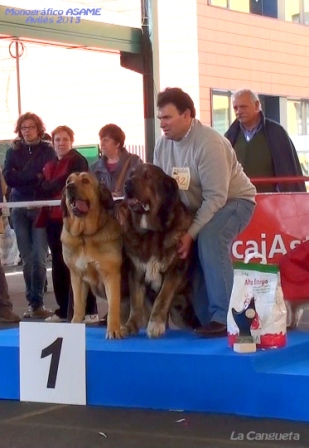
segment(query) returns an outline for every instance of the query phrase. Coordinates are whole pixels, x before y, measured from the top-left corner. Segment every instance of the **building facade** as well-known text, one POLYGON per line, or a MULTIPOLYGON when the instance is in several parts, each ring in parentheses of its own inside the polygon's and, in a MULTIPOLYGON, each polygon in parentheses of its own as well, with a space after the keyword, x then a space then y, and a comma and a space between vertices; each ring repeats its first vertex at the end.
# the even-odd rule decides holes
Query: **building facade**
POLYGON ((309 58, 309 0, 172 0, 168 1, 158 0, 160 60, 160 82, 162 87, 178 85, 192 94, 196 104, 199 117, 206 124, 211 125, 223 134, 234 119, 230 98, 233 91, 243 88, 248 88, 258 93, 266 116, 280 122, 286 129, 292 138, 299 153, 305 174, 309 174, 309 58))

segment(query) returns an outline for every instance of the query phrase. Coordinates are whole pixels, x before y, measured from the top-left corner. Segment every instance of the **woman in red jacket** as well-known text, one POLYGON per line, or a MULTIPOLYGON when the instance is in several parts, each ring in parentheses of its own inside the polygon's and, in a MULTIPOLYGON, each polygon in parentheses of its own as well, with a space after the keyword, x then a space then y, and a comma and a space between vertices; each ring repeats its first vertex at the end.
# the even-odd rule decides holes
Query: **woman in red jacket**
MULTIPOLYGON (((69 298, 72 293, 69 270, 63 259, 62 252, 62 244, 60 239, 63 223, 61 206, 55 206, 53 207, 45 207, 38 219, 37 226, 46 226, 48 244, 52 255, 52 278, 55 297, 59 308, 55 311, 53 315, 44 320, 51 322, 57 322, 66 321, 68 317, 68 312, 69 298)), ((76 172, 88 171, 88 161, 77 151, 71 148, 74 140, 74 132, 68 126, 59 126, 51 132, 52 141, 57 157, 57 159, 47 163, 43 169, 43 180, 41 186, 46 194, 46 198, 54 200, 61 199, 63 189, 67 178, 71 173, 76 172)), ((95 297, 89 293, 87 300, 85 323, 94 323, 99 321, 95 297)))

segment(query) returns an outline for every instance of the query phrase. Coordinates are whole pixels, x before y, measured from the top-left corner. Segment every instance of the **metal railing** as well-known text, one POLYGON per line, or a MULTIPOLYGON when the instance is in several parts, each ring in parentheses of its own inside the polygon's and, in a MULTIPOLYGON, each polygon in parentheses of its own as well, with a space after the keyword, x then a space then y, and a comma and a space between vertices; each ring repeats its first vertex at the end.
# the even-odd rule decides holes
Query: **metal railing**
POLYGON ((274 183, 286 183, 305 182, 309 182, 309 176, 280 176, 276 177, 264 177, 250 178, 251 182, 255 184, 274 183))

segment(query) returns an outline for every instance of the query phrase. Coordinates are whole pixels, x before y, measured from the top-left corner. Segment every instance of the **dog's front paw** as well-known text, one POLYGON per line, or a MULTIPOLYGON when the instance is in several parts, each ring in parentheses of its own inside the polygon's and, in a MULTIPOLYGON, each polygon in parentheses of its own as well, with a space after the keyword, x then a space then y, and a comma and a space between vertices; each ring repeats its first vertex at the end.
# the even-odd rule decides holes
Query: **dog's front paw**
POLYGON ((149 321, 147 328, 147 334, 149 338, 157 338, 161 336, 165 333, 166 329, 166 325, 163 323, 156 322, 152 321, 149 321))
POLYGON ((138 334, 139 330, 138 326, 127 324, 121 327, 121 333, 125 336, 136 334, 138 334))
POLYGON ((122 326, 123 331, 126 336, 128 335, 137 334, 138 334, 140 327, 138 321, 138 319, 133 317, 130 317, 124 326, 122 326))
POLYGON ((106 335, 106 339, 121 339, 122 337, 121 329, 119 324, 111 324, 107 326, 106 335))
POLYGON ((125 325, 121 325, 120 329, 121 337, 124 338, 128 336, 129 334, 129 332, 126 326, 125 325))

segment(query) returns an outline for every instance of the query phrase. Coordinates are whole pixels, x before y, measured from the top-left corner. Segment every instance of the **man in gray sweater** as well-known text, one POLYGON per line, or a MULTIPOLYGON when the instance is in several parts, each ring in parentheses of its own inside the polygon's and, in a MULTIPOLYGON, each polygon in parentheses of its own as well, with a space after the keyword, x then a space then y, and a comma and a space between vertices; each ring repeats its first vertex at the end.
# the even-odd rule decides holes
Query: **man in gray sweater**
POLYGON ((190 250, 196 250, 198 255, 195 272, 195 284, 199 283, 199 288, 194 289, 194 305, 199 318, 203 326, 196 332, 202 336, 210 337, 226 335, 226 320, 233 283, 233 266, 230 253, 232 243, 237 236, 248 224, 254 211, 256 190, 244 172, 229 141, 211 128, 203 125, 195 117, 196 113, 193 101, 190 96, 179 88, 168 88, 159 93, 157 101, 158 116, 163 134, 156 143, 154 154, 154 164, 159 166, 169 175, 175 178, 178 183, 181 200, 194 214, 194 219, 190 228, 180 241, 179 255, 182 259, 188 257, 190 250))

